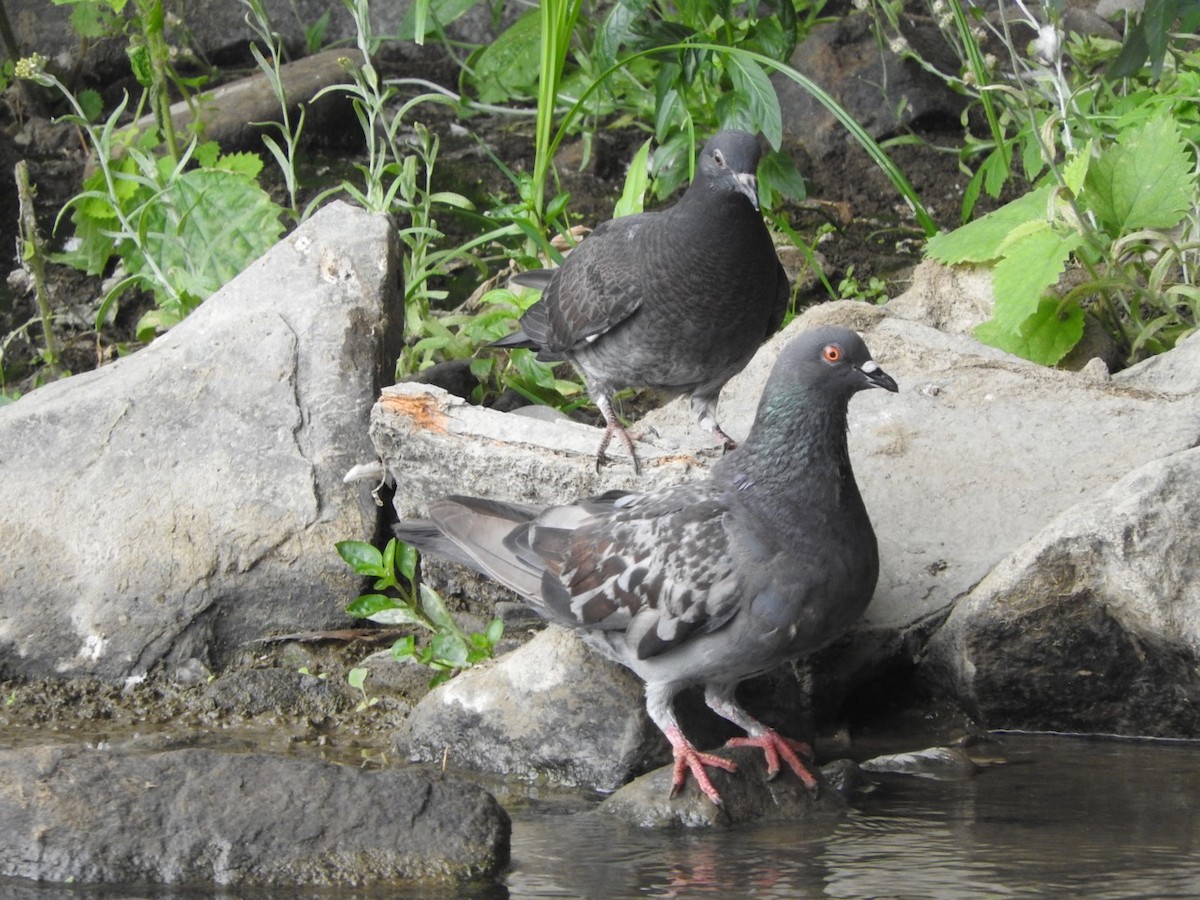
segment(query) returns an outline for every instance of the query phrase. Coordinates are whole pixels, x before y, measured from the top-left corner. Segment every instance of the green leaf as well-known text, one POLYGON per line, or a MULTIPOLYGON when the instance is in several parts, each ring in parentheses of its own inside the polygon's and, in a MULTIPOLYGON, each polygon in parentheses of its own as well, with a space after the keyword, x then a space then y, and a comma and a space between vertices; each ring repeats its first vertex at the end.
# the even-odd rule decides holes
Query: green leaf
POLYGON ((535 8, 524 13, 505 31, 473 57, 473 75, 471 81, 476 90, 478 101, 485 103, 503 103, 516 98, 534 97, 537 88, 541 37, 539 11, 535 8))
POLYGON ((393 658, 397 660, 401 660, 414 657, 416 648, 414 635, 407 635, 394 642, 391 650, 393 658))
POLYGON ((380 577, 388 572, 384 566, 383 554, 374 546, 365 542, 348 540, 335 543, 335 548, 340 557, 357 573, 366 576, 380 577))
POLYGON ((782 199, 798 202, 806 198, 806 184, 792 156, 782 151, 771 151, 762 158, 758 168, 759 190, 763 206, 767 208, 775 208, 782 199))
POLYGON ((355 618, 370 618, 380 612, 394 609, 402 605, 395 598, 382 594, 375 593, 360 595, 345 608, 346 613, 355 618))
POLYGON ((1064 235, 1054 231, 1046 222, 1034 222, 1015 229, 1011 234, 1012 238, 1003 245, 1004 256, 995 266, 993 274, 994 318, 1002 327, 1015 333, 1027 318, 1036 312, 1045 292, 1056 284, 1072 251, 1082 242, 1082 236, 1074 231, 1064 235))
POLYGON ((997 259, 1005 240, 1016 227, 1032 220, 1045 220, 1051 186, 1043 186, 951 232, 936 235, 927 242, 926 255, 947 264, 967 262, 987 262, 997 259))
POLYGON ((1062 168, 1063 181, 1072 194, 1078 196, 1084 187, 1086 176, 1092 160, 1093 143, 1090 139, 1085 145, 1069 157, 1062 168))
POLYGON ((398 541, 394 552, 395 558, 395 571, 402 575, 410 584, 414 580, 419 553, 417 549, 407 544, 398 541))
POLYGON ((444 601, 438 592, 426 585, 421 583, 420 591, 421 608, 431 621, 440 631, 458 633, 458 627, 445 605, 444 601))
POLYGON ((1188 153, 1177 126, 1171 117, 1163 113, 1122 134, 1090 165, 1085 182, 1085 202, 1114 236, 1142 229, 1169 229, 1178 224, 1190 208, 1195 185, 1188 153))
POLYGON ((649 169, 649 155, 652 139, 647 139, 641 146, 635 155, 626 174, 621 196, 614 206, 613 219, 642 212, 644 207, 644 198, 650 182, 649 169))
POLYGON ((347 680, 350 686, 359 690, 363 690, 366 679, 369 674, 369 669, 365 667, 356 667, 349 670, 347 676, 347 680))
POLYGON ((440 632, 430 639, 430 646, 433 652, 433 658, 444 665, 455 668, 465 668, 468 664, 469 651, 467 645, 461 636, 456 633, 440 632))
POLYGON ((725 58, 734 90, 734 94, 721 97, 717 104, 720 111, 722 101, 732 101, 721 117, 723 128, 742 128, 753 133, 762 132, 773 149, 782 144, 782 116, 778 98, 767 74, 758 63, 748 58, 731 54, 725 58))
POLYGON ((1071 302, 1064 305, 1054 298, 1044 298, 1034 313, 1022 322, 1018 332, 1009 331, 993 319, 976 326, 974 334, 981 342, 1044 365, 1056 365, 1078 342, 1082 336, 1084 325, 1084 313, 1077 303, 1071 302))
POLYGON ((493 648, 501 640, 504 630, 504 624, 501 619, 495 618, 489 622, 486 631, 486 636, 489 643, 493 648))

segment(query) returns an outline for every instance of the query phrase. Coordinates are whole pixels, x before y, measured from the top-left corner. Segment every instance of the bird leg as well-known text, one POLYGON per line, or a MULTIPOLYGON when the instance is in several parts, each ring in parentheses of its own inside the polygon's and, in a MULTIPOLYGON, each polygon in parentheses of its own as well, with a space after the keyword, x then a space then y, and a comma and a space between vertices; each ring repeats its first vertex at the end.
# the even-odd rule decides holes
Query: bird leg
POLYGON ((670 797, 674 798, 679 794, 685 784, 688 770, 692 774, 700 790, 718 807, 723 806, 723 802, 705 767, 717 767, 731 773, 737 771, 737 765, 732 761, 716 755, 698 751, 676 725, 664 731, 672 747, 674 759, 670 797))
POLYGON ((736 772, 738 766, 732 761, 716 755, 698 751, 683 733, 676 720, 673 707, 675 695, 683 685, 668 682, 664 683, 647 682, 645 690, 646 710, 651 719, 666 736, 672 748, 673 758, 672 786, 669 797, 674 798, 682 791, 689 770, 701 791, 718 807, 723 807, 723 803, 707 772, 706 767, 720 768, 728 772, 736 772))
POLYGON ((717 397, 705 398, 693 395, 691 399, 692 409, 700 426, 711 433, 716 442, 722 445, 725 452, 735 449, 736 443, 720 426, 715 417, 717 397))
POLYGON ((614 434, 618 436, 625 447, 631 460, 636 474, 640 474, 640 468, 632 439, 615 414, 611 400, 606 394, 593 398, 606 422, 606 428, 596 454, 596 472, 607 462, 606 449, 614 434))
POLYGON ((747 737, 731 738, 726 745, 732 747, 756 747, 763 750, 766 758, 768 779, 774 779, 779 773, 781 756, 811 794, 817 790, 818 782, 808 765, 801 759, 801 755, 811 758, 812 754, 811 748, 803 742, 787 738, 756 720, 737 703, 734 696, 736 684, 722 684, 708 683, 705 690, 705 702, 715 713, 747 731, 747 737))

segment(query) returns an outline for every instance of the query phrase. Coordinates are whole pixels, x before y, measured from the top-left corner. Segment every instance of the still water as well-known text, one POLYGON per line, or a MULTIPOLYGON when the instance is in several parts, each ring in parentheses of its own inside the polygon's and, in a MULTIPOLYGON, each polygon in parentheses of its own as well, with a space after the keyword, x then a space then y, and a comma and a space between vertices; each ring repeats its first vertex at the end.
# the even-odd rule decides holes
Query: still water
POLYGON ((877 776, 879 787, 855 801, 850 812, 836 821, 799 826, 746 827, 703 833, 650 834, 618 827, 606 818, 518 817, 514 821, 513 867, 505 882, 511 897, 568 897, 943 898, 1020 896, 1110 898, 1149 897, 1200 897, 1200 744, 1102 740, 1053 736, 1003 735, 998 748, 1007 762, 965 780, 941 781, 901 776, 877 776))
POLYGON ((2 900, 230 900, 502 900, 506 898, 817 898, 1171 898, 1200 897, 1200 743, 1108 740, 1058 736, 1002 735, 993 751, 1005 761, 969 778, 943 781, 907 776, 876 776, 876 789, 857 798, 844 815, 800 825, 739 827, 698 832, 647 832, 558 801, 514 805, 511 869, 498 881, 452 887, 334 891, 223 891, 50 886, 0 880, 2 900))

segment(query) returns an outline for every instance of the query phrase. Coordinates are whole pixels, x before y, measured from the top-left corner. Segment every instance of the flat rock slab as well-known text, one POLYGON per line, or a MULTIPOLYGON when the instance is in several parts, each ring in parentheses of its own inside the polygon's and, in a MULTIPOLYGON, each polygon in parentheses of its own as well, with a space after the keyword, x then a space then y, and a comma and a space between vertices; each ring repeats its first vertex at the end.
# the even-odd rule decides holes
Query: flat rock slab
POLYGON ((0 409, 0 542, 11 565, 0 566, 0 673, 8 677, 95 675, 112 680, 141 675, 157 664, 198 658, 213 668, 241 644, 268 634, 329 627, 346 621, 341 608, 358 592, 359 580, 333 551, 337 540, 373 538, 379 515, 367 487, 342 483, 345 470, 372 454, 366 426, 382 374, 394 364, 401 326, 397 239, 387 219, 337 201, 324 208, 150 346, 109 366, 47 385, 0 409))
POLYGON ((508 862, 510 819, 490 794, 474 785, 408 770, 367 771, 311 760, 195 748, 148 752, 42 746, 0 751, 0 875, 63 883, 197 883, 244 887, 406 885, 417 879, 448 880, 495 874, 508 862))

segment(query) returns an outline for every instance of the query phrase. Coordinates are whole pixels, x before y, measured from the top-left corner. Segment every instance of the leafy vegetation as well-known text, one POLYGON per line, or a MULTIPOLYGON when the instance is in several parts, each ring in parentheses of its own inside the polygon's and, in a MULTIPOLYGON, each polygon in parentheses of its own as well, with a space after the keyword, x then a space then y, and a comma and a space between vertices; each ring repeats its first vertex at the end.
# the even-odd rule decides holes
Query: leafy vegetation
POLYGON ((975 332, 980 340, 1043 364, 1058 363, 1082 338, 1086 313, 1095 316, 1129 362, 1171 348, 1200 323, 1200 248, 1197 217, 1200 201, 1196 147, 1200 145, 1200 119, 1195 102, 1200 86, 1200 50, 1182 28, 1200 17, 1193 7, 1167 0, 1148 3, 1141 18, 1131 23, 1125 43, 1064 33, 1057 6, 1045 6, 1046 20, 1036 19, 1023 4, 1004 8, 994 35, 1008 51, 1008 74, 980 51, 977 22, 958 0, 946 0, 943 26, 961 48, 965 75, 946 77, 980 103, 989 137, 968 137, 962 159, 978 162, 964 200, 963 217, 967 222, 981 191, 995 197, 1018 176, 1033 186, 1025 195, 951 233, 930 239, 927 255, 946 263, 979 263, 994 266, 994 315, 975 332), (1018 49, 1013 29, 1023 24, 1038 35, 1026 51, 1018 49))
POLYGON ((434 686, 450 678, 458 671, 490 658, 503 633, 503 621, 494 618, 483 632, 465 632, 457 625, 438 592, 416 578, 418 554, 415 549, 392 538, 382 552, 368 542, 344 541, 336 545, 337 553, 359 575, 375 579, 372 593, 360 595, 346 609, 347 614, 382 624, 415 627, 429 634, 429 641, 419 646, 414 634, 404 635, 393 644, 392 653, 396 659, 411 659, 434 670, 430 685, 434 686))

